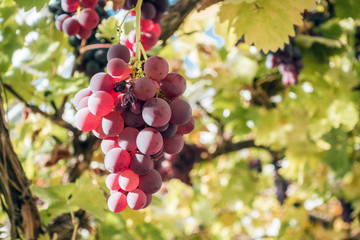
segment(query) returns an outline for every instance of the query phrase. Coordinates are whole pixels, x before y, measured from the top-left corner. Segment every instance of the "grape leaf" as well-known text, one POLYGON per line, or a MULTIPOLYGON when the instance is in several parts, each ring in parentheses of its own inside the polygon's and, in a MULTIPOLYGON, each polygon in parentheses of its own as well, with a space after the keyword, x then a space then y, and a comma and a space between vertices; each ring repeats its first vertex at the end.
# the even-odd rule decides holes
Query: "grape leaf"
POLYGON ((286 1, 278 0, 259 0, 254 3, 249 3, 242 1, 237 1, 237 5, 234 0, 230 3, 222 5, 219 12, 220 22, 231 21, 230 29, 234 28, 236 35, 240 38, 244 33, 246 42, 256 44, 254 45, 261 49, 266 53, 270 50, 275 51, 285 43, 289 41, 289 35, 293 37, 295 33, 293 25, 302 25, 302 19, 301 12, 305 9, 313 9, 316 5, 314 0, 303 0, 305 1, 293 0, 286 1))
POLYGON ((25 11, 27 11, 34 7, 36 7, 37 10, 39 10, 49 1, 45 0, 36 0, 32 1, 26 0, 15 0, 15 1, 19 7, 20 8, 24 8, 25 11))
POLYGON ((337 16, 341 18, 346 18, 350 17, 355 18, 359 18, 360 16, 360 1, 356 0, 337 0, 335 4, 335 11, 337 16))

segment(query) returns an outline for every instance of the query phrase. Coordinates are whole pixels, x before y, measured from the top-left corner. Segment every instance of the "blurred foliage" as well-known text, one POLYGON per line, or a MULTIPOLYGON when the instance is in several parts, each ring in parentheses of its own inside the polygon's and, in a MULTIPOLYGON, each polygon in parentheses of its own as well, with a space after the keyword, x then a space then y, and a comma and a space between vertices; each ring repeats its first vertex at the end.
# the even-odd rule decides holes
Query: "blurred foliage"
MULTIPOLYGON (((316 6, 314 1, 263 1, 259 0, 237 1, 229 0, 200 12, 192 13, 166 46, 158 46, 150 52, 168 59, 171 69, 187 76, 188 86, 185 96, 192 105, 197 128, 186 138, 186 142, 207 148, 209 157, 216 151, 221 127, 233 143, 254 138, 256 145, 268 148, 252 148, 226 153, 196 163, 191 173, 192 187, 176 179, 165 182, 161 191, 155 195, 151 206, 141 211, 126 210, 120 214, 114 214, 107 210, 103 155, 101 150, 96 151, 89 169, 74 183, 60 184, 70 157, 57 157, 57 163, 46 167, 48 159, 60 145, 73 155, 72 133, 40 115, 32 113, 11 92, 5 91, 7 115, 11 129, 12 142, 28 177, 32 182, 32 193, 40 200, 39 207, 44 225, 61 213, 83 209, 92 214, 91 231, 82 229, 81 234, 83 239, 260 239, 348 239, 360 229, 360 132, 359 118, 360 94, 355 88, 359 85, 360 62, 356 59, 355 30, 360 24, 360 2, 349 0, 324 1, 316 6), (295 44, 302 52, 304 66, 297 85, 283 86, 277 69, 267 70, 264 65, 265 56, 260 50, 276 50, 289 40, 288 35, 294 35, 293 24, 298 24, 295 44), (329 1, 334 8, 335 17, 314 26, 302 19, 300 10, 311 7, 324 12, 329 1), (282 205, 277 201, 275 180, 278 173, 290 183, 286 190, 287 197, 282 205), (351 222, 345 219, 342 201, 352 204, 351 222), (252 169, 250 162, 260 158, 261 170, 252 169), (247 43, 256 43, 252 46, 238 40, 244 34, 247 43), (318 35, 309 34, 309 25, 318 35), (276 160, 272 151, 278 152, 276 160)), ((71 99, 78 90, 87 86, 89 79, 82 73, 68 74, 74 61, 67 37, 56 29, 43 1, 4 0, 0 4, 0 74, 2 82, 16 90, 26 102, 37 106, 46 113, 54 114, 67 94, 71 99)), ((108 38, 116 36, 116 22, 111 19, 102 23, 101 32, 108 38)), ((72 105, 67 102, 63 118, 70 123, 75 112, 72 105)), ((0 215, 0 227, 9 223, 3 211, 0 215)))

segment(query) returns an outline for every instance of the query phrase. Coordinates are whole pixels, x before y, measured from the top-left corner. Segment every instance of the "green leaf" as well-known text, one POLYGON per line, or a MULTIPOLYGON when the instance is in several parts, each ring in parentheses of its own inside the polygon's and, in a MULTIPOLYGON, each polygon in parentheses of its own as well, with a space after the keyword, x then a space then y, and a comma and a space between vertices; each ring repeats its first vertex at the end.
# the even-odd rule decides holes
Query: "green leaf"
POLYGON ((37 10, 39 10, 49 1, 47 0, 35 0, 31 1, 27 0, 16 0, 14 1, 18 4, 19 8, 24 8, 25 11, 27 11, 34 7, 36 7, 37 10))
POLYGON ((220 9, 219 16, 221 22, 228 21, 232 23, 231 28, 234 28, 239 39, 245 33, 245 41, 250 44, 254 43, 256 47, 261 48, 264 52, 275 51, 289 41, 289 36, 295 36, 294 25, 302 25, 302 17, 301 12, 305 9, 313 9, 316 5, 316 1, 312 0, 305 0, 301 1, 297 0, 290 0, 286 1, 280 0, 259 0, 255 3, 247 3, 243 1, 231 1, 234 3, 227 4, 223 4, 220 9))
POLYGON ((98 26, 98 30, 100 34, 100 36, 109 40, 115 40, 117 36, 117 31, 116 33, 117 25, 117 21, 115 18, 111 17, 108 18, 103 20, 102 21, 98 26))

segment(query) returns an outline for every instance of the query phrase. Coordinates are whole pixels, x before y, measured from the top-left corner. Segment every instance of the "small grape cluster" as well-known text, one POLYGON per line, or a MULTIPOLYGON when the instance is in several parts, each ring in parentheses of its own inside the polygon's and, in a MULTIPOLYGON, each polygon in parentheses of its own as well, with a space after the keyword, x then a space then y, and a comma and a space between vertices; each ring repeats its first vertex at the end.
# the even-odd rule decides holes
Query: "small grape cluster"
POLYGON ((106 184, 111 194, 108 200, 108 208, 114 212, 121 212, 128 206, 132 209, 137 210, 146 207, 151 203, 153 194, 160 190, 162 183, 162 179, 160 173, 154 169, 153 159, 157 159, 166 153, 171 154, 176 154, 180 152, 184 145, 183 135, 192 131, 195 125, 190 105, 180 97, 186 89, 186 81, 179 73, 169 73, 169 66, 165 59, 157 56, 153 56, 147 59, 143 67, 144 74, 129 64, 130 56, 130 51, 125 45, 117 44, 109 48, 107 55, 107 73, 103 72, 95 74, 91 79, 89 88, 80 90, 74 97, 74 105, 78 111, 75 116, 74 122, 77 128, 83 131, 92 131, 95 136, 102 139, 101 148, 105 155, 104 165, 110 173, 106 179, 106 184))
MULTIPOLYGON (((152 20, 153 22, 158 23, 160 20, 163 14, 164 13, 168 10, 169 6, 169 4, 168 0, 145 0, 142 2, 141 9, 141 17, 144 19, 148 20, 152 20)), ((138 1, 136 0, 126 0, 125 4, 123 5, 123 9, 128 10, 129 10, 133 9, 136 5, 138 1)), ((135 12, 133 12, 133 15, 135 15, 135 12)))
MULTIPOLYGON (((148 20, 141 18, 140 24, 141 28, 141 34, 140 41, 143 46, 145 51, 147 51, 151 50, 151 48, 155 46, 161 34, 161 27, 158 23, 154 23, 152 20, 148 20)), ((135 56, 136 48, 136 31, 132 30, 126 37, 124 41, 124 44, 130 49, 131 55, 131 56, 135 56)))
POLYGON ((303 67, 302 58, 301 52, 295 47, 291 45, 285 45, 285 48, 283 50, 279 50, 275 53, 269 53, 266 58, 265 66, 269 69, 275 68, 278 65, 278 69, 282 76, 282 81, 284 85, 292 85, 297 84, 298 80, 298 76, 303 67))
MULTIPOLYGON (((76 35, 80 39, 87 39, 91 36, 93 28, 96 28, 100 20, 98 13, 94 10, 97 5, 98 1, 96 0, 61 0, 60 4, 62 9, 64 13, 57 16, 55 23, 56 28, 60 31, 62 31, 70 36, 76 35), (81 9, 80 14, 73 14, 78 8, 80 3, 81 9)), ((56 9, 53 7, 49 9, 56 9)))

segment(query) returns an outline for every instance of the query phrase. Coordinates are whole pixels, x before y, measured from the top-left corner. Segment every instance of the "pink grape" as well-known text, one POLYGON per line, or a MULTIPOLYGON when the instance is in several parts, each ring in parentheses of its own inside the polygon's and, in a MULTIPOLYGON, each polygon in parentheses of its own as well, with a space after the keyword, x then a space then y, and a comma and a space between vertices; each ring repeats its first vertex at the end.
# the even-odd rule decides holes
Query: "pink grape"
POLYGON ((177 132, 178 126, 174 124, 170 123, 169 124, 169 125, 167 129, 165 131, 161 132, 161 134, 163 137, 164 138, 169 138, 171 137, 177 132))
POLYGON ((79 32, 80 28, 80 25, 76 19, 70 17, 65 19, 62 25, 63 32, 70 36, 75 35, 79 32))
POLYGON ((134 127, 137 128, 143 126, 145 122, 144 121, 141 114, 134 114, 133 112, 129 111, 124 111, 122 114, 124 121, 125 124, 130 127, 134 127))
POLYGON ((145 193, 143 191, 139 189, 136 189, 128 193, 127 198, 127 202, 128 206, 132 209, 137 210, 144 208, 147 202, 147 197, 145 193))
POLYGON ((190 119, 190 120, 183 125, 179 125, 177 131, 178 134, 187 134, 194 130, 195 126, 195 120, 192 116, 190 119))
POLYGON ((142 116, 145 122, 149 125, 153 127, 158 127, 163 126, 169 122, 171 115, 171 110, 169 104, 164 100, 160 98, 153 98, 147 101, 146 101, 143 107, 142 116))
POLYGON ((112 97, 109 93, 103 91, 99 91, 92 94, 89 98, 88 103, 88 107, 91 112, 92 113, 97 116, 104 116, 110 113, 112 110, 114 106, 114 101, 112 97))
POLYGON ((125 170, 129 167, 130 163, 130 157, 129 153, 121 148, 113 148, 106 154, 104 162, 106 168, 109 172, 114 173, 119 173, 125 170))
POLYGON ((131 127, 127 127, 119 134, 118 141, 118 145, 122 148, 127 151, 132 151, 137 149, 136 140, 139 133, 139 130, 135 128, 131 127))
POLYGON ((118 111, 115 111, 111 112, 102 118, 102 122, 101 124, 103 132, 109 137, 114 137, 118 135, 123 131, 124 127, 124 123, 123 119, 121 115, 118 111))
POLYGON ((122 189, 126 191, 133 191, 138 187, 139 183, 139 175, 138 175, 129 169, 127 169, 120 173, 119 180, 119 184, 121 188, 122 189))
POLYGON ((75 35, 80 39, 88 39, 91 35, 92 31, 88 29, 86 29, 80 25, 80 27, 79 32, 75 35))
POLYGON ((127 64, 122 59, 118 58, 114 58, 110 60, 107 65, 107 70, 109 73, 111 75, 115 77, 117 76, 121 76, 125 71, 127 67, 127 64))
POLYGON ((90 88, 86 88, 82 89, 75 94, 73 101, 73 103, 75 107, 76 108, 79 103, 83 98, 91 95, 92 94, 92 90, 91 92, 90 88))
POLYGON ((149 32, 142 33, 140 38, 142 43, 145 50, 145 51, 149 51, 152 47, 156 45, 156 44, 159 39, 159 37, 155 32, 151 31, 147 31, 149 32))
POLYGON ((155 23, 151 26, 153 27, 149 30, 154 32, 158 35, 156 36, 160 36, 162 31, 161 28, 160 24, 156 23, 155 23))
POLYGON ((160 151, 163 146, 163 139, 159 131, 153 128, 149 127, 147 127, 140 131, 137 137, 136 143, 139 150, 141 152, 144 154, 149 155, 155 154, 160 151))
POLYGON ((103 131, 101 124, 100 122, 100 124, 96 129, 92 130, 93 133, 95 137, 100 138, 98 139, 103 139, 108 137, 103 131))
POLYGON ((97 0, 82 0, 81 2, 81 6, 84 8, 95 8, 97 4, 97 0))
POLYGON ((113 137, 111 138, 107 138, 102 140, 101 144, 101 148, 104 153, 107 154, 111 149, 115 148, 119 148, 118 142, 118 138, 117 137, 113 137))
POLYGON ((169 66, 167 62, 164 58, 157 56, 151 56, 151 57, 147 59, 144 65, 144 71, 147 77, 151 78, 151 79, 156 81, 160 81, 166 77, 169 71, 169 66))
POLYGON ((78 3, 77 1, 73 3, 70 4, 65 1, 61 1, 61 7, 64 11, 69 13, 74 12, 76 11, 78 7, 78 3))
POLYGON ((149 194, 153 194, 160 190, 160 189, 162 185, 162 179, 160 173, 154 169, 151 169, 149 173, 145 175, 140 176, 139 187, 144 193, 149 194))
POLYGON ((119 176, 121 175, 112 173, 107 176, 105 181, 106 185, 110 190, 114 190, 118 191, 120 189, 119 180, 119 176))
POLYGON ((75 108, 77 110, 79 110, 83 108, 88 107, 88 102, 89 96, 82 98, 79 102, 75 108))
POLYGON ((129 62, 130 58, 130 53, 129 49, 125 46, 121 44, 115 44, 110 47, 107 54, 107 60, 109 61, 114 58, 119 58, 123 60, 127 63, 129 62))
POLYGON ((142 113, 142 109, 143 103, 142 101, 138 101, 131 103, 131 104, 129 108, 129 110, 135 114, 140 114, 142 113))
POLYGON ((78 20, 80 25, 86 29, 90 29, 89 30, 93 29, 98 25, 99 21, 99 17, 95 10, 91 8, 85 8, 80 12, 78 20))
POLYGON ((145 32, 151 30, 153 26, 152 27, 153 23, 151 20, 147 20, 143 18, 141 18, 140 21, 141 31, 145 32))
POLYGON ((156 91, 156 86, 154 82, 149 78, 145 77, 141 77, 141 78, 135 80, 133 88, 133 92, 136 98, 140 100, 145 101, 151 99, 155 95, 156 91))
POLYGON ((146 194, 147 200, 145 206, 142 208, 145 208, 151 204, 152 200, 152 194, 146 194))
POLYGON ((76 114, 74 118, 74 123, 77 128, 82 131, 86 132, 91 131, 97 128, 101 122, 101 117, 96 116, 91 113, 88 108, 81 108, 76 114))
POLYGON ((60 31, 63 31, 62 27, 63 23, 66 19, 70 17, 68 14, 62 14, 56 19, 55 24, 56 28, 60 31))
POLYGON ((144 175, 148 173, 154 167, 154 163, 150 156, 142 154, 143 153, 134 153, 136 154, 132 155, 130 165, 130 169, 134 172, 139 175, 144 175))
POLYGON ((112 194, 111 194, 107 202, 109 210, 116 213, 122 212, 127 206, 127 204, 126 195, 120 192, 116 192, 112 194))
POLYGON ((111 93, 115 90, 113 90, 115 82, 111 75, 107 74, 103 72, 99 72, 101 73, 97 73, 91 78, 90 83, 90 89, 94 92, 100 91, 104 91, 110 93, 111 93))
POLYGON ((181 95, 185 92, 186 86, 186 81, 180 74, 176 73, 169 73, 159 84, 162 92, 167 98, 172 99, 173 99, 181 95))
POLYGON ((182 125, 189 121, 192 115, 192 111, 190 105, 185 101, 179 98, 177 98, 170 103, 171 113, 171 117, 170 122, 173 123, 171 124, 182 125))
POLYGON ((168 153, 169 154, 176 154, 180 152, 183 148, 184 144, 184 140, 182 135, 178 134, 176 134, 170 138, 165 138, 164 141, 164 152, 168 153))

